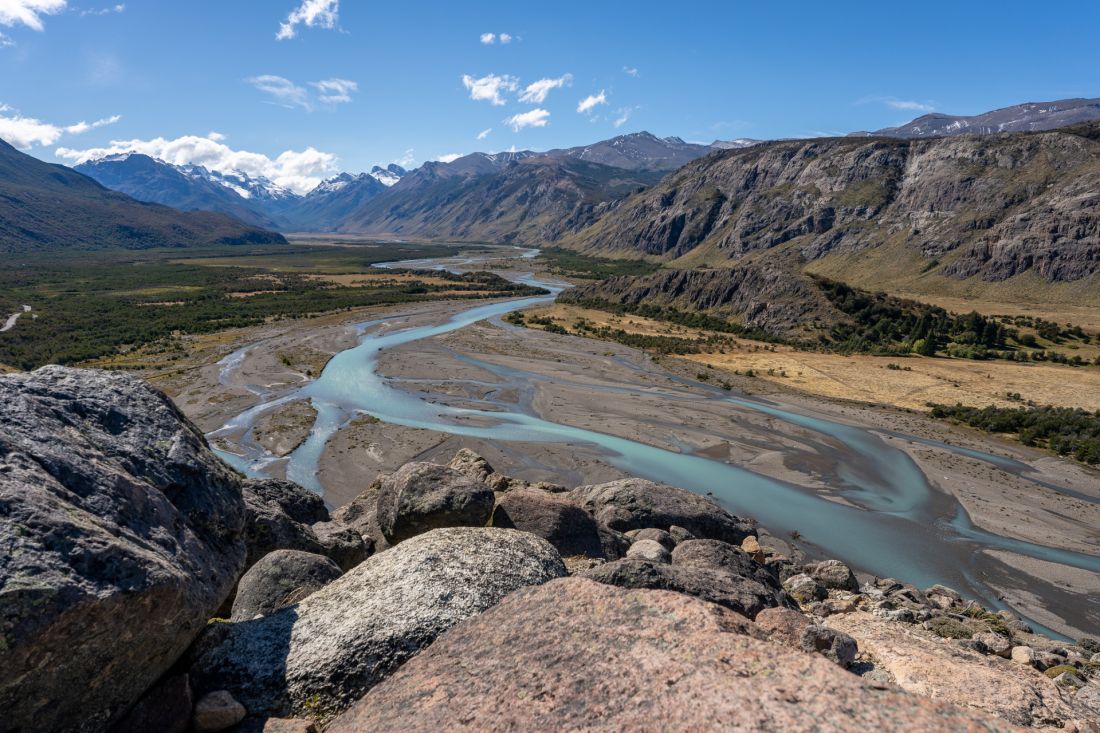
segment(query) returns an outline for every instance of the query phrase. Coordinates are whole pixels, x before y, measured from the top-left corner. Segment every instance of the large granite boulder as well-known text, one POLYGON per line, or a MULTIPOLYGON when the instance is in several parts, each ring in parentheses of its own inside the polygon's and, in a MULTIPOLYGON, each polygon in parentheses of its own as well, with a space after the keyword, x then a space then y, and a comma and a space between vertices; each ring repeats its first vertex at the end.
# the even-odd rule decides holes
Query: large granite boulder
POLYGON ((703 540, 696 539, 683 541, 675 547, 671 555, 673 564, 686 566, 707 567, 728 572, 735 575, 756 580, 776 592, 783 590, 778 577, 771 568, 757 563, 750 554, 738 547, 716 540, 703 540))
POLYGON ((342 575, 340 567, 330 559, 321 555, 293 550, 278 550, 263 557, 244 574, 239 583, 237 593, 232 606, 232 621, 248 620, 260 615, 266 615, 299 602, 342 575))
POLYGON ((849 732, 855 730, 988 731, 1012 729, 1006 725, 991 725, 987 716, 892 690, 879 689, 816 655, 798 652, 759 638, 751 623, 727 610, 684 595, 659 591, 622 590, 571 577, 514 592, 499 605, 452 628, 326 728, 326 733, 555 730, 615 731, 708 730, 849 732))
POLYGON ((376 555, 296 605, 256 620, 217 625, 199 643, 190 675, 197 693, 226 689, 257 717, 299 715, 325 718, 343 710, 451 626, 496 604, 512 590, 563 576, 566 571, 558 553, 548 542, 528 533, 496 528, 447 528, 424 533, 376 555))
POLYGON ((754 530, 752 523, 732 515, 711 499, 686 490, 635 478, 628 478, 601 484, 578 487, 567 494, 570 499, 593 514, 597 520, 611 528, 623 532, 636 529, 657 528, 667 531, 673 526, 684 528, 697 537, 715 539, 738 544, 754 530))
POLYGON ((244 566, 246 551, 242 535, 245 517, 240 478, 208 449, 202 435, 163 394, 136 378, 121 374, 50 366, 31 373, 0 376, 0 688, 0 727, 7 729, 100 731, 107 727, 173 664, 230 594, 244 566))
POLYGON ((504 494, 499 500, 493 514, 493 526, 512 528, 532 533, 550 542, 563 557, 582 556, 599 558, 604 556, 598 525, 593 516, 562 495, 534 489, 517 489, 504 494))
POLYGON ((394 544, 433 529, 460 526, 484 527, 490 520, 495 502, 494 493, 487 485, 449 467, 431 463, 417 462, 407 464, 381 479, 378 491, 377 522, 388 543, 394 544))
POLYGON ((767 586, 751 578, 742 577, 719 569, 699 566, 667 564, 657 561, 629 557, 600 565, 583 572, 582 576, 598 582, 623 588, 668 590, 695 596, 730 609, 752 619, 765 608, 791 605, 783 592, 767 586))

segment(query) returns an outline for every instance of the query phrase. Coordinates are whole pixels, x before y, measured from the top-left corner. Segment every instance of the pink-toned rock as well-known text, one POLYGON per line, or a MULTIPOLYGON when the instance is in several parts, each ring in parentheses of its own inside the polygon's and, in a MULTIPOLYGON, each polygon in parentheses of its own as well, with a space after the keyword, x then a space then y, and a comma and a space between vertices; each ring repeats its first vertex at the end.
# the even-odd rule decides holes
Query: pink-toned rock
POLYGON ((863 611, 830 617, 829 625, 848 634, 857 641, 860 651, 871 656, 878 667, 890 672, 901 689, 937 700, 967 707, 1021 726, 1059 726, 1066 721, 1088 716, 1067 701, 1050 682, 1035 670, 998 657, 984 655, 972 649, 962 647, 957 641, 937 637, 916 627, 892 623, 863 611))
POLYGON ((1007 723, 989 722, 984 715, 894 691, 877 689, 816 655, 802 654, 765 640, 756 625, 730 611, 685 595, 662 591, 620 589, 573 577, 512 593, 497 606, 454 627, 333 722, 325 733, 553 730, 616 731, 700 730, 835 731, 870 730, 971 731, 1016 730, 1007 723))
POLYGON ((193 727, 196 733, 214 733, 225 730, 235 725, 245 718, 247 711, 228 691, 220 690, 205 694, 195 705, 193 716, 193 727))
POLYGON ((269 718, 264 724, 262 733, 318 733, 317 725, 313 721, 301 719, 279 718, 269 718))
POLYGON ((803 632, 807 627, 813 624, 812 620, 802 613, 793 609, 785 608, 766 608, 759 612, 755 620, 756 625, 769 635, 770 639, 793 648, 799 648, 803 632))

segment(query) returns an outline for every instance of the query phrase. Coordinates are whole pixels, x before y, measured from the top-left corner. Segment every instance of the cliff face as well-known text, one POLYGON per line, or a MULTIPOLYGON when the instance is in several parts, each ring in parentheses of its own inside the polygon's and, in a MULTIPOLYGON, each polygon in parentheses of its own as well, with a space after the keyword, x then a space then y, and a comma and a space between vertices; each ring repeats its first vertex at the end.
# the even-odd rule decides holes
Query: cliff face
POLYGON ((806 324, 833 325, 844 317, 828 300, 810 278, 776 266, 743 266, 721 269, 665 270, 643 277, 619 276, 569 289, 558 295, 558 302, 576 304, 598 301, 627 306, 652 305, 669 306, 684 311, 701 311, 760 329, 777 336, 797 336, 806 324))
POLYGON ((804 262, 840 252, 856 252, 885 245, 898 245, 927 260, 926 266, 949 276, 997 281, 1032 269, 1048 281, 1078 280, 1100 270, 1100 146, 1092 126, 1044 133, 914 140, 855 138, 786 141, 715 153, 685 166, 654 187, 623 201, 595 224, 565 240, 566 246, 593 252, 639 252, 671 260, 691 252, 712 264, 783 246, 804 262))

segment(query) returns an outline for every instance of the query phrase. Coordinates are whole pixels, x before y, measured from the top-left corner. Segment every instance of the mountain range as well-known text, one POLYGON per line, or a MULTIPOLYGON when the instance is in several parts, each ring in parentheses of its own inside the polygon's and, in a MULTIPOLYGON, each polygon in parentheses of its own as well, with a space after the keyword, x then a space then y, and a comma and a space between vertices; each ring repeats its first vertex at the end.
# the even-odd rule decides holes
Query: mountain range
POLYGON ((1011 106, 972 116, 957 116, 935 113, 924 115, 904 125, 881 129, 873 133, 853 133, 857 135, 869 135, 914 138, 940 137, 964 134, 988 134, 1014 132, 1031 132, 1044 131, 1100 119, 1100 98, 1076 98, 1049 102, 1027 103, 1011 106))
POLYGON ((224 244, 286 243, 279 234, 246 224, 226 214, 203 211, 184 212, 163 205, 137 201, 126 194, 110 190, 90 178, 64 166, 48 164, 21 152, 0 140, 0 253, 23 253, 71 250, 79 251, 112 248, 139 249, 224 244))

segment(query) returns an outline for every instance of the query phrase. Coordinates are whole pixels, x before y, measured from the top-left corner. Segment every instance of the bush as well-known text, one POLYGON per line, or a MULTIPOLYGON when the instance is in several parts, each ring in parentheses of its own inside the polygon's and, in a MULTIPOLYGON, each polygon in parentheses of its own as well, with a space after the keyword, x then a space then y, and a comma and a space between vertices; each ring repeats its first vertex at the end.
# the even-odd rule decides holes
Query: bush
POLYGON ((928 629, 938 636, 943 638, 964 639, 970 639, 973 635, 973 630, 965 624, 957 620, 947 617, 937 617, 929 620, 926 624, 928 629))

